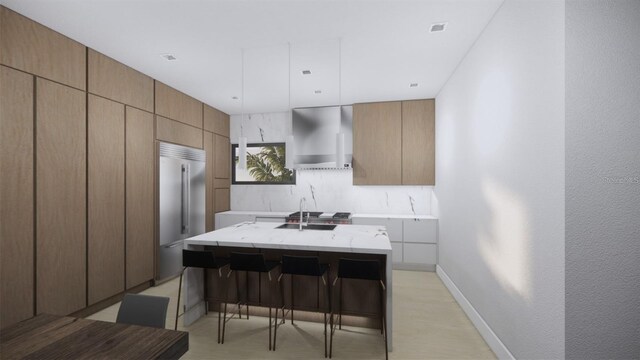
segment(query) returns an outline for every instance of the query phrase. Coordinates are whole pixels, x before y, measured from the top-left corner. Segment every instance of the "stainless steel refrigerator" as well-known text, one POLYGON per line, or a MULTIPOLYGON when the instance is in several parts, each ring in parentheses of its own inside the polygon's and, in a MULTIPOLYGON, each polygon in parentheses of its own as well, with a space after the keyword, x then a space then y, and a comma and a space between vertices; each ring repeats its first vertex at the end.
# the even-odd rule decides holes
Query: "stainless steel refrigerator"
POLYGON ((205 232, 205 173, 206 155, 205 151, 183 146, 160 142, 159 147, 159 242, 156 266, 156 280, 161 281, 176 275, 181 271, 182 261, 181 255, 184 239, 201 234, 205 232))

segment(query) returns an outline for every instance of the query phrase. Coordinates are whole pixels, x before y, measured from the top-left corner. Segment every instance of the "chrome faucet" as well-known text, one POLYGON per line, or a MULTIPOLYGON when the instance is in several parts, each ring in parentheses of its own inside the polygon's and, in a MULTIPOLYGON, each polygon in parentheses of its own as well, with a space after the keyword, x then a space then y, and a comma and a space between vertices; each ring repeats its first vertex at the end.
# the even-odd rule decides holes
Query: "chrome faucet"
POLYGON ((299 227, 299 231, 303 231, 303 224, 304 216, 303 209, 306 208, 306 199, 305 197, 301 197, 300 202, 300 214, 299 227))

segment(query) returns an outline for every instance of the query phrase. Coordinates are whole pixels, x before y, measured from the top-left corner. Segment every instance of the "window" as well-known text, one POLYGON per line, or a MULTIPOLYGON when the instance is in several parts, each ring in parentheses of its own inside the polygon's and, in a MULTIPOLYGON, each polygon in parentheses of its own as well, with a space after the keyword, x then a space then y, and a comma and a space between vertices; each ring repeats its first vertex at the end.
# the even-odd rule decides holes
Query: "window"
POLYGON ((295 171, 285 168, 285 143, 261 143, 257 144, 247 144, 247 169, 238 169, 239 157, 239 149, 237 144, 232 144, 232 184, 296 184, 295 171))

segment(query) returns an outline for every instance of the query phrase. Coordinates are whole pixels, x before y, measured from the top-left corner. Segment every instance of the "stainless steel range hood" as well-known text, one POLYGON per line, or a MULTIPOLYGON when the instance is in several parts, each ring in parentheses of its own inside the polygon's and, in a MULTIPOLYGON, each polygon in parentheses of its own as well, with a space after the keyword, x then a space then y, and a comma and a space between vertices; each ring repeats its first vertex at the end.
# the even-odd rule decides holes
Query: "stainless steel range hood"
POLYGON ((351 168, 353 135, 352 124, 353 111, 352 106, 333 106, 329 107, 299 108, 292 110, 292 127, 294 139, 295 153, 294 164, 296 169, 310 168, 315 169, 339 169, 351 168), (344 160, 336 161, 339 143, 338 139, 344 137, 344 160))

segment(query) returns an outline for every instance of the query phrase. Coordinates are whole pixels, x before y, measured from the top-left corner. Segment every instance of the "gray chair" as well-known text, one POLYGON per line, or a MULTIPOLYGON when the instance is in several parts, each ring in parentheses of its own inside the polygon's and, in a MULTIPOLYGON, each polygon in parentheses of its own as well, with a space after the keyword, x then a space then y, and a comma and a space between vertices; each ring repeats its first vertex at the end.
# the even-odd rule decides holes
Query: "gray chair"
POLYGON ((165 328, 165 324, 168 306, 170 298, 166 297, 153 296, 127 293, 122 300, 118 313, 116 321, 118 323, 128 324, 161 328, 165 328))

